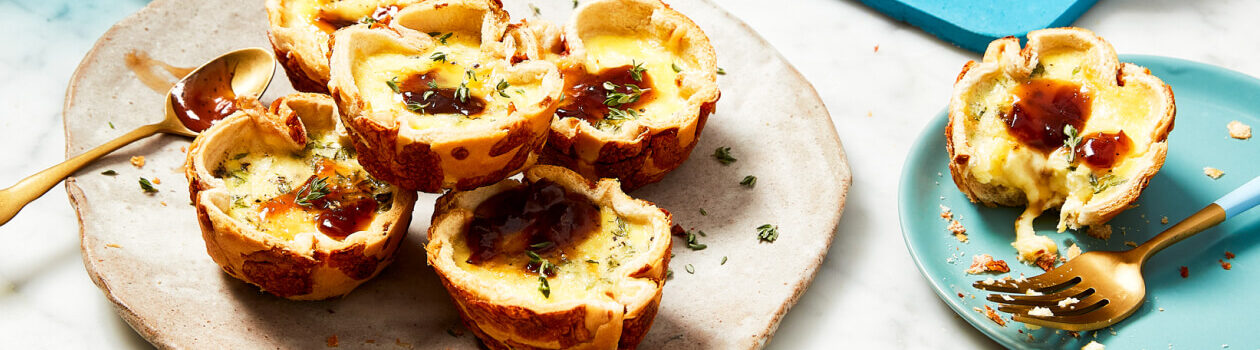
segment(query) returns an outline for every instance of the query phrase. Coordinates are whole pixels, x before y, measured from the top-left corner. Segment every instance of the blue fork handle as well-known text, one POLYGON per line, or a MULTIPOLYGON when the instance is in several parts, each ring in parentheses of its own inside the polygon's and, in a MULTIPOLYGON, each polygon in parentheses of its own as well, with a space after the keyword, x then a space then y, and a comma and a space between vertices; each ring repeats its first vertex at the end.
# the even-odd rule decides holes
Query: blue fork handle
POLYGON ((1260 204, 1260 175, 1213 202, 1225 210, 1225 219, 1231 218, 1260 204))

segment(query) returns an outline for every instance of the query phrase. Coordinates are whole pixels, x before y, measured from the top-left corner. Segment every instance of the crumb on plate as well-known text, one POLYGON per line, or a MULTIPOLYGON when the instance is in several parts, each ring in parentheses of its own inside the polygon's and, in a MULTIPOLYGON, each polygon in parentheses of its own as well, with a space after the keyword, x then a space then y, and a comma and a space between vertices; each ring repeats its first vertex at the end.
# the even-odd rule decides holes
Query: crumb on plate
POLYGON ((339 341, 337 335, 334 334, 326 338, 326 341, 327 347, 338 347, 339 345, 339 341))
POLYGON ((1165 225, 1169 223, 1169 220, 1167 216, 1163 216, 1160 221, 1162 223, 1160 224, 1165 224, 1165 225))
POLYGON ((1000 326, 1005 327, 1007 322, 993 309, 986 304, 983 311, 978 308, 974 308, 974 310, 983 314, 992 321, 1000 326))
POLYGON ((1245 140, 1251 138, 1251 127, 1239 121, 1235 120, 1227 123, 1227 128, 1229 132, 1230 137, 1237 139, 1245 140))
POLYGON ((1082 250, 1077 244, 1073 243, 1072 245, 1067 248, 1066 257, 1067 261, 1073 259, 1082 254, 1082 250))
POLYGON ((1232 268, 1232 264, 1223 260, 1219 260, 1218 258, 1218 261, 1223 269, 1226 270, 1231 270, 1232 268))
POLYGON ((138 168, 142 168, 145 164, 145 157, 143 156, 134 156, 130 158, 130 163, 134 166, 138 168))
POLYGON ((1235 254, 1229 251, 1226 251, 1224 255, 1226 259, 1231 259, 1235 258, 1235 254))
POLYGON ((1112 229, 1111 225, 1108 224, 1104 225, 1093 225, 1089 226, 1086 232, 1089 236, 1103 240, 1108 240, 1112 233, 1112 229))
POLYGON ((1183 278, 1188 278, 1189 273, 1188 271, 1188 267, 1186 266, 1180 266, 1179 269, 1180 276, 1183 278))
POLYGON ((1091 340, 1090 342, 1081 348, 1081 350, 1105 350, 1105 346, 1102 344, 1091 340))
POLYGON ((988 254, 980 254, 973 256, 972 265, 965 271, 969 274, 980 274, 989 272, 1002 273, 1010 272, 1010 269, 1007 263, 1003 260, 994 260, 992 256, 988 254))
POLYGON ((1203 171, 1205 175, 1213 179, 1218 179, 1224 175, 1223 171, 1219 169, 1211 167, 1204 167, 1203 171))
POLYGON ((1080 300, 1076 298, 1072 297, 1068 297, 1068 298, 1062 300, 1057 304, 1061 308, 1065 308, 1072 305, 1080 302, 1080 300))
POLYGON ((1028 314, 1032 316, 1053 317, 1054 316, 1053 312, 1049 309, 1045 307, 1038 307, 1033 308, 1028 314))
POLYGON ((1059 259, 1059 255, 1052 253, 1043 253, 1037 256, 1037 260, 1033 263, 1044 271, 1048 271, 1052 270, 1055 266, 1059 259))
POLYGON ((1138 245, 1136 242, 1132 241, 1125 241, 1124 244, 1128 246, 1136 248, 1138 245))

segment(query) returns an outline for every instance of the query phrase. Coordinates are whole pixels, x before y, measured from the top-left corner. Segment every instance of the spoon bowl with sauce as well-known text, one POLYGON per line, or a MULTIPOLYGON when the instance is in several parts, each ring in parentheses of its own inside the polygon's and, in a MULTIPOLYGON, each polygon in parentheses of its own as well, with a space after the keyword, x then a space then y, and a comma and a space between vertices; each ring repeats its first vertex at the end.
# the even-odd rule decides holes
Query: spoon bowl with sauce
POLYGON ((266 90, 273 76, 276 60, 270 51, 260 48, 245 48, 226 53, 193 70, 173 86, 167 94, 165 116, 161 122, 142 126, 102 145, 66 160, 66 161, 23 179, 13 186, 0 190, 0 225, 5 224, 27 204, 45 193, 62 180, 93 161, 137 140, 160 133, 172 134, 193 137, 217 121, 237 111, 236 101, 241 98, 257 98, 266 90))

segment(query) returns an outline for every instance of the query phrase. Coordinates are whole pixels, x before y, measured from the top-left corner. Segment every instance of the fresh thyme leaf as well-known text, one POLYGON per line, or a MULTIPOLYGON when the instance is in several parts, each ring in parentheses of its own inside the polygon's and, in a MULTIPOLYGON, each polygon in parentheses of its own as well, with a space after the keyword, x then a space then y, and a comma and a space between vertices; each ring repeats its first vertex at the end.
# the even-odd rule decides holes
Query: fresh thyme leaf
POLYGON ((668 280, 673 278, 674 273, 672 269, 667 269, 666 275, 666 279, 668 280))
POLYGON ((500 81, 495 87, 497 93, 501 96, 506 98, 509 97, 506 92, 505 90, 510 87, 510 84, 504 80, 500 80, 500 81))
POLYGON ((1075 66, 1072 72, 1073 75, 1079 74, 1081 70, 1081 67, 1077 66, 1076 68, 1075 66))
POLYGON ((535 16, 539 16, 541 15, 541 11, 540 8, 539 8, 532 3, 529 3, 528 5, 531 9, 533 13, 535 16))
POLYGON ((436 32, 430 32, 432 33, 427 33, 431 36, 436 38, 440 43, 444 45, 448 43, 447 41, 453 34, 453 32, 444 33, 436 32))
POLYGON ((707 216, 708 214, 705 209, 701 208, 700 207, 699 212, 702 216, 707 216))
POLYGON ((1114 176, 1113 174, 1107 174, 1100 178, 1091 173, 1089 176, 1089 183, 1093 189, 1093 193, 1096 194, 1100 193, 1111 187, 1119 185, 1125 182, 1125 180, 1114 176))
POLYGON ((686 246, 691 249, 696 251, 706 249, 707 245, 699 243, 696 238, 696 234, 692 232, 686 232, 686 246))
POLYGON ((1033 70, 1030 75, 1030 77, 1037 77, 1045 74, 1045 67, 1043 64, 1039 63, 1033 70))
POLYGON ((385 82, 391 90, 395 93, 401 93, 400 88, 398 84, 397 77, 394 77, 389 80, 385 82))
POLYGON ((615 217, 614 222, 617 226, 612 232, 615 236, 624 237, 628 234, 626 226, 626 221, 622 217, 618 216, 619 217, 615 217))
POLYGON ((544 276, 539 276, 540 286, 539 284, 538 290, 542 293, 544 297, 549 298, 551 290, 547 278, 544 276))
POLYGON ((676 73, 680 73, 682 70, 682 68, 675 63, 671 63, 671 67, 676 73))
POLYGON ((610 107, 617 107, 626 104, 630 104, 638 101, 643 93, 652 89, 642 89, 633 84, 627 84, 622 86, 629 92, 618 92, 619 86, 611 82, 606 82, 602 85, 607 92, 604 104, 610 107))
POLYGON ((643 74, 646 69, 642 65, 644 64, 641 62, 637 62, 634 60, 632 60, 632 66, 629 71, 633 80, 640 82, 642 82, 643 74))
POLYGON ((371 16, 365 16, 358 21, 360 23, 366 24, 370 24, 369 25, 378 23, 378 20, 374 18, 371 16))
POLYGON ((101 175, 114 176, 119 174, 116 171, 112 170, 107 170, 100 173, 101 175))
POLYGON ((435 81, 431 80, 426 84, 429 89, 437 89, 438 87, 437 83, 435 81))
POLYGON ((726 71, 721 67, 717 67, 717 74, 720 75, 726 75, 726 71))
POLYGON ((720 265, 724 265, 727 261, 728 260, 727 256, 723 256, 721 260, 720 265))
MULTIPOLYGON (((409 110, 413 112, 420 113, 425 113, 425 109, 428 107, 428 103, 410 102, 405 103, 405 107, 409 110)), ((429 91, 425 93, 432 92, 433 91, 429 91)))
POLYGON ((536 243, 529 246, 533 249, 539 249, 537 250, 545 249, 551 247, 555 245, 553 242, 549 241, 543 241, 545 242, 536 243))
POLYGON ((634 119, 638 118, 638 112, 633 109, 624 109, 610 108, 604 119, 606 120, 617 121, 625 120, 634 119))
POLYGON ((1075 163, 1076 151, 1076 147, 1078 146, 1082 139, 1077 129, 1071 124, 1064 125, 1064 133, 1067 137, 1064 142, 1064 145, 1068 148, 1067 155, 1067 160, 1069 164, 1075 163))
POLYGON ((598 264, 599 262, 595 260, 591 259, 586 259, 585 262, 593 264, 598 264))
POLYGON ((447 57, 446 53, 442 52, 438 51, 440 52, 434 52, 430 57, 430 59, 436 62, 445 62, 447 61, 447 57))
POLYGON ((750 175, 746 175, 740 183, 740 185, 750 188, 754 188, 757 180, 756 176, 750 175))
POLYGON ((532 251, 527 250, 526 253, 529 258, 531 263, 540 263, 543 261, 541 257, 536 253, 532 251))
POLYGON ((469 69, 465 71, 465 76, 468 80, 477 81, 476 75, 474 70, 473 69, 469 69))
POLYGON ((299 205, 308 207, 312 205, 311 201, 317 200, 325 196, 330 192, 327 187, 326 178, 318 177, 313 180, 308 182, 301 187, 295 196, 295 203, 299 205))
POLYGON ((113 123, 111 122, 113 121, 109 122, 108 123, 108 124, 111 129, 115 129, 115 127, 113 123))
POLYGON ((580 1, 576 0, 571 1, 573 2, 573 8, 577 8, 579 4, 579 2, 580 1))
POLYGON ((719 162, 724 165, 728 165, 737 161, 730 153, 730 147, 718 147, 712 156, 719 162))
POLYGON ((758 237, 760 241, 769 242, 773 242, 777 239, 779 235, 777 226, 773 226, 769 224, 765 224, 757 227, 758 233, 758 237))
POLYGON ((695 270, 692 264, 688 264, 685 266, 685 270, 690 274, 694 274, 695 272, 695 270))
POLYGON ((143 177, 139 177, 139 184, 142 190, 146 193, 154 193, 158 192, 158 191, 149 180, 143 177))
POLYGON ((248 156, 249 154, 248 152, 244 152, 234 155, 232 158, 232 160, 239 160, 248 156))
POLYGON ((469 93, 470 95, 469 89, 466 84, 466 82, 462 82, 456 89, 455 93, 455 97, 461 102, 467 102, 469 98, 469 93))

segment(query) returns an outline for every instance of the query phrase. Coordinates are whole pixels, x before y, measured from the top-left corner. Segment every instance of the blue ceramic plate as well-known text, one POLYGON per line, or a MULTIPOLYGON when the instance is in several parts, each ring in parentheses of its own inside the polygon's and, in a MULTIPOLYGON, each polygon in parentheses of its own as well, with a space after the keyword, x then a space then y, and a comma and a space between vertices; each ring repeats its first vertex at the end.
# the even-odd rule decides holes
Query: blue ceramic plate
MULTIPOLYGON (((949 174, 943 133, 948 114, 942 111, 922 132, 906 161, 901 180, 899 213, 905 242, 920 271, 946 303, 973 326, 1004 346, 1015 348, 1079 348, 1092 339, 1116 349, 1221 349, 1224 344, 1236 349, 1260 347, 1260 296, 1260 277, 1260 210, 1245 213, 1173 246, 1151 259, 1144 272, 1148 291, 1146 303, 1128 319, 1108 329, 1081 333, 1078 339, 1053 329, 1029 330, 1002 313, 1008 325, 1001 327, 973 309, 997 306, 983 299, 986 293, 969 286, 987 276, 966 275, 973 254, 988 253, 1011 264, 1012 276, 1041 274, 1041 269, 1018 263, 1011 243, 1018 208, 989 208, 970 203, 956 187, 949 174), (946 224, 939 216, 941 205, 949 206, 968 232, 970 243, 960 243, 946 231, 946 224), (1225 258, 1226 250, 1236 255, 1229 271, 1217 261, 1225 258), (1180 277, 1179 266, 1188 266, 1189 278, 1180 277)), ((1222 68, 1178 59, 1149 56, 1122 56, 1120 60, 1144 66, 1171 86, 1176 96, 1177 113, 1165 164, 1138 201, 1139 207, 1127 210, 1111 221, 1114 231, 1110 241, 1102 241, 1077 232, 1054 233, 1058 213, 1048 213, 1035 223, 1037 230, 1060 243, 1061 251, 1075 241, 1085 250, 1126 250, 1125 241, 1143 242, 1169 226, 1160 222, 1165 215, 1173 224, 1260 173, 1260 138, 1240 140, 1229 138, 1226 123, 1237 119, 1260 130, 1260 80, 1222 68), (1224 170, 1225 175, 1215 181, 1202 173, 1206 165, 1224 170)))

